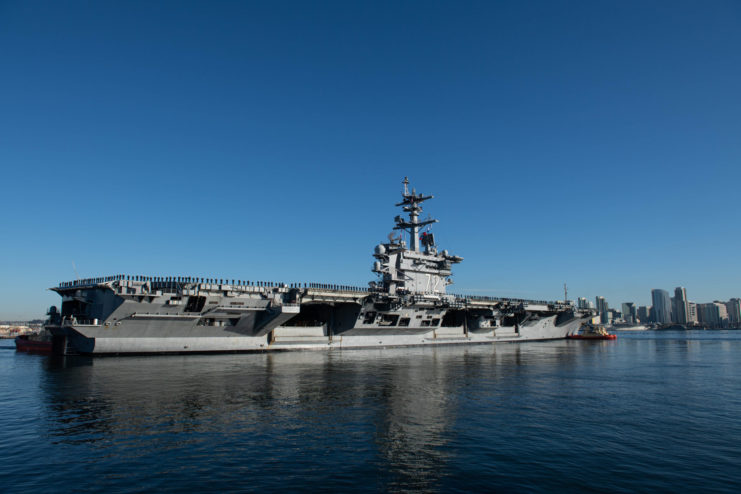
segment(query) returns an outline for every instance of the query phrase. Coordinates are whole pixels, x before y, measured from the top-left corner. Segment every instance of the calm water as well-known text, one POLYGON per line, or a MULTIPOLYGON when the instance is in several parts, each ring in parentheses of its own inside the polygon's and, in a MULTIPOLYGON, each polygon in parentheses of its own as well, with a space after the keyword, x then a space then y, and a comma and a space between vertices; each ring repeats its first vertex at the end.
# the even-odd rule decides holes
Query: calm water
POLYGON ((600 492, 669 491, 737 492, 741 487, 741 332, 625 332, 614 342, 565 341, 487 346, 258 355, 56 358, 15 353, 11 341, 0 341, 0 489, 4 492, 199 490, 208 491, 348 490, 363 491, 565 491, 600 492))

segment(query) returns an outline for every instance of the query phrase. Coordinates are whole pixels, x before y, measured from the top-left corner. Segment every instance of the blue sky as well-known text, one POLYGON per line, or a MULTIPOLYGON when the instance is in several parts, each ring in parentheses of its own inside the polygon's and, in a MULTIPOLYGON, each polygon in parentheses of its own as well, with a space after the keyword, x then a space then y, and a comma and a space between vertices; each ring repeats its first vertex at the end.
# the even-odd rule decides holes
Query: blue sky
POLYGON ((26 2, 0 1, 0 168, 2 172, 0 266, 0 320, 39 316, 59 298, 45 288, 75 277, 73 262, 82 278, 120 273, 364 284, 373 279, 371 249, 389 234, 404 175, 421 192, 436 194, 425 210, 442 221, 434 229, 439 245, 466 259, 455 271, 455 291, 517 297, 558 299, 567 281, 570 297, 604 295, 613 307, 627 300, 649 305, 651 288, 687 287, 688 298, 699 302, 741 296, 741 277, 738 186, 741 170, 741 2, 599 2, 26 2))

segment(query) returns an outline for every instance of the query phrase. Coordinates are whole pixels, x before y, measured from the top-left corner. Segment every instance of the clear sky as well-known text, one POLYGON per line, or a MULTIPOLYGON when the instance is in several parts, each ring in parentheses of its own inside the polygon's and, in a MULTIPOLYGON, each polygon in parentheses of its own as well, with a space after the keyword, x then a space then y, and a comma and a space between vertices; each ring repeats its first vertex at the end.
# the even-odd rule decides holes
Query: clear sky
POLYGON ((371 250, 391 231, 404 175, 418 191, 437 195, 424 210, 441 221, 434 229, 440 246, 466 259, 454 269, 455 292, 558 300, 567 281, 570 297, 604 295, 612 307, 626 301, 650 305, 650 289, 685 286, 690 299, 699 302, 741 296, 740 216, 741 142, 741 3, 737 1, 685 1, 279 2, 56 2, 0 0, 0 230, 0 320, 38 317, 60 298, 45 289, 76 276, 89 277, 119 273, 363 284, 373 279, 371 250))

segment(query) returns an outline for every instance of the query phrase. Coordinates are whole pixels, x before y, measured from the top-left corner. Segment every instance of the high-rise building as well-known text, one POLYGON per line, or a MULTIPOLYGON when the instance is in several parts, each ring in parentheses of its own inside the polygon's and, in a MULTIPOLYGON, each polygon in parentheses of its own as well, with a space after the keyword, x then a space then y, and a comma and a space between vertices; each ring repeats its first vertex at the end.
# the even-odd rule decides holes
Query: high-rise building
POLYGON ((729 324, 734 327, 738 327, 741 323, 741 299, 737 298, 732 298, 725 304, 727 309, 729 324))
POLYGON ((588 300, 584 297, 579 297, 577 301, 577 307, 580 309, 588 309, 589 307, 588 300))
POLYGON ((644 306, 639 306, 637 310, 637 318, 640 323, 644 324, 649 322, 649 311, 648 307, 644 306))
POLYGON ((662 289, 654 289, 651 291, 655 322, 661 324, 670 323, 672 322, 671 313, 671 299, 668 292, 662 289))
POLYGON ((713 303, 717 308, 720 321, 720 327, 728 327, 729 323, 728 311, 725 303, 718 301, 714 301, 713 303))
POLYGON ((697 304, 694 302, 688 301, 687 304, 688 311, 687 314, 687 322, 690 323, 697 323, 698 321, 697 308, 697 304))
POLYGON ((632 324, 636 324, 637 317, 637 313, 635 304, 631 302, 627 302, 622 304, 622 312, 623 318, 626 323, 632 324))
POLYGON ((622 314, 618 311, 614 309, 608 309, 608 319, 607 323, 612 324, 622 318, 622 314))
POLYGON ((697 314, 699 323, 706 327, 712 327, 716 326, 719 322, 720 318, 715 305, 711 303, 700 303, 696 305, 697 309, 697 314))
POLYGON ((687 324, 687 314, 688 312, 686 290, 684 287, 675 287, 675 297, 673 298, 672 313, 672 321, 682 324, 687 324))
POLYGON ((697 304, 698 319, 701 324, 706 327, 724 327, 728 325, 728 315, 725 303, 717 301, 710 303, 697 304))
POLYGON ((609 324, 609 314, 608 312, 609 308, 607 303, 604 297, 598 296, 595 299, 596 308, 600 316, 600 322, 603 324, 609 324))

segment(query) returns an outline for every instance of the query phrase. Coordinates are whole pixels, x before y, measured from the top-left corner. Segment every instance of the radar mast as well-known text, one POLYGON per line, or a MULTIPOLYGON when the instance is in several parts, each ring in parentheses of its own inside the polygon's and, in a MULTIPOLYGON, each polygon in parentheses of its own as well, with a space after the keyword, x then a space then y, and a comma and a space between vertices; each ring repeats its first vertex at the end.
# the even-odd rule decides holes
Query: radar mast
POLYGON ((375 261, 372 270, 382 278, 382 284, 372 282, 372 286, 381 290, 392 297, 400 293, 421 293, 428 297, 442 297, 445 293, 445 287, 451 283, 451 265, 463 261, 461 257, 451 255, 445 250, 439 253, 435 241, 434 234, 425 231, 420 238, 420 228, 437 222, 436 218, 420 221, 419 217, 422 210, 421 203, 434 197, 430 195, 417 194, 415 189, 409 192, 409 181, 406 176, 403 181, 402 201, 395 206, 400 206, 409 215, 408 219, 396 215, 394 230, 401 230, 408 233, 410 237, 409 248, 404 240, 396 242, 392 233, 389 237, 389 242, 377 245, 374 252, 375 261), (424 246, 424 251, 420 252, 420 245, 424 246))
POLYGON ((408 187, 409 183, 408 176, 403 179, 404 190, 402 194, 403 199, 402 202, 396 204, 397 207, 401 206, 405 212, 409 213, 409 220, 404 219, 400 215, 395 217, 396 226, 394 226, 394 230, 402 230, 410 234, 410 249, 418 253, 420 250, 419 228, 439 221, 436 219, 430 219, 422 221, 419 220, 419 215, 422 211, 421 203, 434 197, 433 195, 424 196, 421 194, 417 195, 414 188, 410 195, 408 187))

